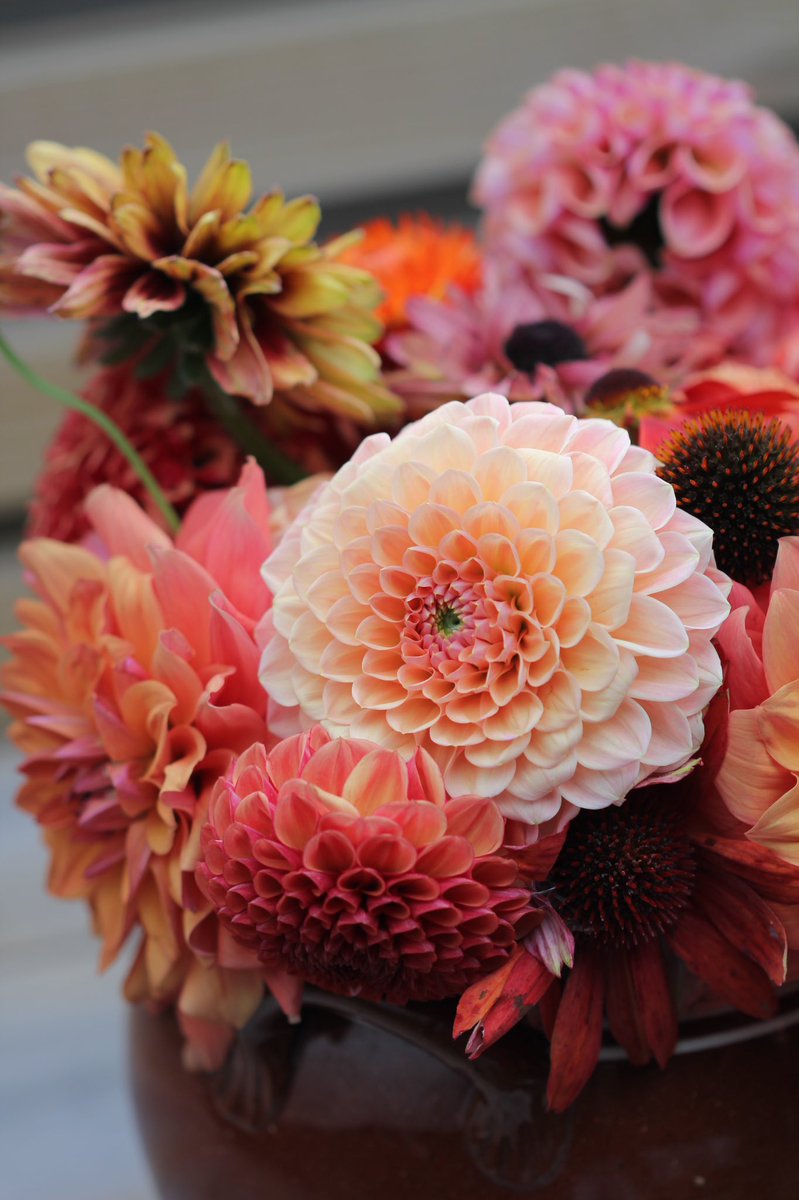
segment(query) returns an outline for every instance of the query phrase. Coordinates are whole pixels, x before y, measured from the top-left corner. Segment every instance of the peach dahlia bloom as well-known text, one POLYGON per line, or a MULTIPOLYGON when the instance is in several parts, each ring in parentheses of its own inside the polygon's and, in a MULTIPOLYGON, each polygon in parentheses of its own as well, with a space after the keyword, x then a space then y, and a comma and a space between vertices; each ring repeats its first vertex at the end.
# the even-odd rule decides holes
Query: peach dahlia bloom
POLYGON ((19 804, 41 824, 51 856, 49 884, 56 896, 87 899, 102 946, 101 965, 112 962, 130 935, 139 934, 139 948, 125 988, 129 998, 161 1002, 176 999, 185 1031, 195 1039, 195 1059, 206 1063, 221 1053, 232 1026, 245 1022, 263 993, 262 972, 222 930, 192 880, 209 792, 231 758, 256 740, 270 741, 266 699, 257 681, 258 653, 252 630, 271 600, 257 570, 272 542, 266 493, 259 470, 248 464, 238 487, 205 495, 190 509, 175 543, 124 493, 106 486, 96 489, 85 505, 96 550, 42 538, 24 542, 20 554, 37 598, 22 600, 17 607, 23 629, 6 640, 12 656, 2 671, 2 702, 14 718, 10 734, 24 755, 19 804))
POLYGON ((305 509, 263 568, 275 601, 258 634, 264 645, 260 676, 268 692, 281 704, 298 703, 305 718, 412 756, 421 746, 442 770, 448 794, 497 797, 505 814, 531 824, 619 802, 637 782, 684 761, 701 743, 703 709, 721 682, 720 664, 711 640, 727 613, 726 580, 711 564, 712 532, 695 518, 676 509, 672 488, 656 477, 654 458, 608 420, 580 420, 544 403, 511 404, 502 396, 487 393, 465 404, 452 402, 405 429, 393 440, 375 434, 305 509))
POLYGON ((726 753, 716 783, 729 811, 747 828, 749 837, 791 863, 799 866, 799 537, 781 538, 768 597, 760 603, 748 589, 735 585, 735 607, 721 634, 720 644, 727 661, 731 703, 726 753))
POLYGON ((311 732, 286 739, 270 752, 258 743, 241 755, 214 790, 202 836, 202 859, 197 868, 197 882, 213 904, 225 928, 269 968, 289 971, 328 990, 398 1003, 449 997, 507 961, 518 940, 538 924, 542 914, 531 905, 531 889, 522 882, 516 861, 501 854, 505 823, 493 801, 479 798, 450 799, 446 794, 440 771, 421 748, 407 764, 398 753, 358 739, 334 740, 318 725, 311 732))

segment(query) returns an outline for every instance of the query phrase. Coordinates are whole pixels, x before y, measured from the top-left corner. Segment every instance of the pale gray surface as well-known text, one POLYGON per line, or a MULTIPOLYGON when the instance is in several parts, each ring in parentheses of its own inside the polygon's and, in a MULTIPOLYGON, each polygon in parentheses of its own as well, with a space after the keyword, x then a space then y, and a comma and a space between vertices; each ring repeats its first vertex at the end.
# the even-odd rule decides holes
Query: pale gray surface
POLYGON ((82 905, 55 900, 45 890, 46 857, 33 821, 12 805, 17 785, 14 753, 4 740, 0 746, 0 1146, 1 1194, 12 1200, 156 1200, 139 1142, 127 1091, 125 1053, 126 1007, 119 994, 122 972, 116 969, 99 979, 96 972, 96 944, 87 932, 87 915, 82 905))

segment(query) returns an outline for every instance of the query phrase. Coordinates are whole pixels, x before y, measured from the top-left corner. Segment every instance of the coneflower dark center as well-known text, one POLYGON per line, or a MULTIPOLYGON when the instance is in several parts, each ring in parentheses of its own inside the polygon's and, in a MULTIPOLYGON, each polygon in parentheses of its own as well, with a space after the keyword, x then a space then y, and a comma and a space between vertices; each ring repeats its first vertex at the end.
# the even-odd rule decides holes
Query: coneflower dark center
POLYGON ((548 880, 551 902, 575 934, 620 946, 630 946, 651 940, 674 924, 691 897, 696 870, 691 845, 683 827, 681 809, 661 797, 656 800, 634 797, 619 807, 581 814, 569 825, 568 836, 548 880))
POLYGON ((579 333, 570 326, 557 320, 549 319, 517 325, 504 344, 504 353, 517 370, 532 374, 539 365, 555 366, 563 362, 585 360, 588 356, 586 345, 579 333))
POLYGON ((799 533, 799 445, 793 442, 790 429, 780 420, 741 410, 715 411, 687 422, 657 450, 662 463, 659 474, 673 486, 678 505, 709 525, 714 531, 713 546, 717 565, 735 579, 752 587, 771 578, 780 537, 799 533))

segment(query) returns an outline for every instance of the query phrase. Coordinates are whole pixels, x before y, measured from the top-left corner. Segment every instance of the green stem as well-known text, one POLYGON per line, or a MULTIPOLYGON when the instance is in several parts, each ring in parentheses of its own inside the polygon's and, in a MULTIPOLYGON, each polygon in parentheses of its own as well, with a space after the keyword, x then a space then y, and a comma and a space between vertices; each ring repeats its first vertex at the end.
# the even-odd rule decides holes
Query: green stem
POLYGON ((162 514, 170 530, 174 533, 179 529, 180 521, 178 514, 168 500, 148 466, 125 435, 107 414, 83 398, 46 380, 20 358, 0 333, 0 350, 7 360, 25 380, 35 388, 66 408, 79 412, 93 422, 106 434, 130 465, 162 514))
POLYGON ((223 391, 207 374, 200 385, 210 411, 240 447, 255 458, 271 484, 290 485, 298 482, 306 477, 307 473, 272 444, 245 413, 236 398, 223 391))

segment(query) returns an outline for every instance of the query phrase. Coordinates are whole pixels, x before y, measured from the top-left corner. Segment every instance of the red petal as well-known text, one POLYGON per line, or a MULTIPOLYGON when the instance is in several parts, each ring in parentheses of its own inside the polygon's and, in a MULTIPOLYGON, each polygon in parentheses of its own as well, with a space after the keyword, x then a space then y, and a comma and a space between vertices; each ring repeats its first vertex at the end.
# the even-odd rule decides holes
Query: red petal
POLYGON ((536 1004, 549 986, 552 976, 544 966, 526 952, 522 952, 513 959, 511 968, 497 998, 483 1019, 479 1020, 466 1047, 467 1055, 472 1059, 478 1057, 524 1017, 529 1010, 536 1004))
POLYGON ((779 903, 792 904, 799 903, 799 870, 766 848, 742 838, 724 838, 711 835, 694 836, 695 843, 703 848, 711 862, 715 859, 718 867, 731 871, 740 878, 752 884, 763 899, 779 903))
POLYGON ((701 876, 695 892, 695 902, 704 915, 709 918, 719 931, 732 945, 752 959, 761 967, 777 987, 785 981, 787 948, 784 928, 773 912, 751 887, 729 874, 722 875, 705 871, 701 876))
POLYGON ((559 979, 554 978, 539 1002, 538 1012, 543 1030, 547 1037, 551 1040, 562 995, 562 985, 559 979))
POLYGON ((551 1050, 551 1066, 547 1095, 548 1106, 552 1111, 561 1112, 575 1100, 591 1076, 598 1060, 602 1036, 603 992, 600 962, 596 951, 580 947, 575 957, 575 964, 564 989, 553 1032, 551 1050))
POLYGON ((688 908, 667 937, 672 948, 684 961, 691 971, 710 986, 713 991, 750 1016, 760 1018, 772 1016, 776 1010, 776 996, 764 971, 728 942, 712 923, 699 913, 688 908))
POLYGON ((658 941, 652 941, 637 948, 631 959, 631 964, 639 1017, 645 1037, 659 1065, 664 1067, 673 1053, 678 1034, 677 1019, 661 946, 658 941))
POLYGON ((476 1026, 490 1010, 494 1003, 499 999, 516 959, 523 951, 518 947, 513 957, 495 971, 468 987, 459 1000, 453 1031, 453 1037, 457 1038, 476 1026))
POLYGON ((606 1009, 609 1026, 614 1038, 623 1048, 634 1065, 642 1066, 651 1059, 651 1050, 643 1029, 632 972, 631 960, 635 953, 635 949, 628 950, 622 948, 604 952, 603 957, 603 976, 606 998, 606 1009))
POLYGON ((518 858, 520 870, 524 877, 532 881, 541 881, 545 880, 556 861, 566 838, 567 830, 565 829, 560 832, 531 845, 518 853, 518 858))

